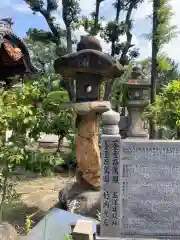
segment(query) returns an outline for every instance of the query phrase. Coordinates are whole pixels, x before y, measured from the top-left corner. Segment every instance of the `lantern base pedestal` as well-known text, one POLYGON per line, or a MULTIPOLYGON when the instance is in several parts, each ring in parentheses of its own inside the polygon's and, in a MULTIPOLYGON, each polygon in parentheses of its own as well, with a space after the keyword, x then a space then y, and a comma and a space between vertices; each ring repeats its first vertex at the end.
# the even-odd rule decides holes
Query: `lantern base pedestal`
POLYGON ((65 186, 63 190, 60 191, 59 196, 59 206, 60 208, 68 211, 74 213, 93 218, 97 218, 97 214, 100 209, 100 190, 95 191, 92 188, 87 182, 83 181, 79 182, 75 182, 69 183, 65 186))

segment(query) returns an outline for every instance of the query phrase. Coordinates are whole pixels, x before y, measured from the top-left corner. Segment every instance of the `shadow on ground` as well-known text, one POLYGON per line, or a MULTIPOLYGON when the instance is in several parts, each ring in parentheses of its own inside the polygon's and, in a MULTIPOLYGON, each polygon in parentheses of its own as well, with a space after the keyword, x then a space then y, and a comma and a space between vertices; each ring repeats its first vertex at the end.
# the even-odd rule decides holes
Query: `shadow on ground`
POLYGON ((17 171, 13 173, 12 172, 11 180, 17 182, 26 182, 32 180, 32 181, 35 180, 35 181, 39 179, 48 178, 52 177, 53 178, 57 177, 61 178, 60 177, 65 179, 69 177, 74 177, 76 173, 76 169, 71 169, 63 168, 63 166, 60 170, 58 169, 59 170, 54 169, 53 171, 51 170, 45 175, 42 174, 42 175, 28 171, 17 171))
POLYGON ((25 204, 21 202, 17 203, 16 203, 5 205, 4 209, 3 220, 4 221, 6 221, 14 226, 19 234, 24 235, 26 234, 26 217, 32 215, 33 215, 31 219, 32 221, 32 227, 36 225, 47 213, 47 210, 46 212, 39 209, 38 207, 34 206, 28 206, 25 204))

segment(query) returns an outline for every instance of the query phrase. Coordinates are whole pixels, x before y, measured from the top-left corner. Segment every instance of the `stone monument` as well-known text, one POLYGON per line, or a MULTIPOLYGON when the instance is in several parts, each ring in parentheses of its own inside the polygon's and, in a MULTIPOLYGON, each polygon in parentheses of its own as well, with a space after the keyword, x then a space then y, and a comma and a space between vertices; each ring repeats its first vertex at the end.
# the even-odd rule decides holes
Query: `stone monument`
POLYGON ((129 114, 129 125, 128 129, 127 136, 131 138, 133 137, 138 138, 148 138, 148 131, 145 127, 144 121, 143 121, 141 116, 144 109, 149 103, 149 92, 150 84, 147 82, 143 80, 143 75, 141 69, 138 67, 134 67, 132 72, 131 79, 126 83, 125 84, 128 88, 128 99, 127 106, 129 114))
POLYGON ((121 139, 118 133, 117 127, 118 117, 117 113, 110 111, 103 114, 102 118, 104 123, 103 134, 101 138, 102 144, 102 166, 101 189, 101 236, 109 238, 114 237, 121 239, 180 239, 180 200, 180 141, 166 140, 150 140, 141 138, 121 139))
POLYGON ((179 163, 180 159, 180 141, 166 140, 146 140, 148 141, 140 140, 123 140, 122 145, 121 172, 120 176, 121 188, 120 200, 121 210, 121 235, 126 236, 132 236, 161 237, 166 237, 180 239, 180 217, 179 213, 180 205, 179 201, 180 197, 180 167, 179 163))
MULTIPOLYGON (((91 190, 98 190, 98 198, 99 200, 100 177, 100 172, 101 164, 98 134, 99 136, 99 117, 103 112, 108 111, 111 107, 110 102, 106 101, 100 101, 100 84, 104 81, 121 76, 123 73, 123 67, 117 62, 112 59, 112 57, 106 54, 102 53, 102 49, 99 41, 92 36, 84 36, 78 44, 76 53, 66 55, 56 60, 54 65, 55 71, 61 74, 65 79, 74 78, 76 81, 76 102, 71 104, 77 114, 76 125, 78 129, 78 133, 76 139, 76 158, 78 170, 78 177, 77 181, 73 186, 73 190, 67 194, 62 193, 59 195, 66 195, 66 198, 73 198, 84 191, 91 190)), ((65 200, 60 196, 61 202, 65 200)), ((91 198, 95 198, 94 194, 91 198)))

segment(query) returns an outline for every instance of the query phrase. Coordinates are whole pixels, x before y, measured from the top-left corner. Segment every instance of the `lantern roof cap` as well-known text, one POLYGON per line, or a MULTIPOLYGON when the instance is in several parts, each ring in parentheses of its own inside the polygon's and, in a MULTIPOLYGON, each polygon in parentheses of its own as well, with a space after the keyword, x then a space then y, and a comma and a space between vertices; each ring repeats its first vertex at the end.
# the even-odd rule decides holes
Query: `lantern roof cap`
POLYGON ((54 68, 57 73, 61 74, 64 78, 68 78, 75 77, 77 73, 82 73, 97 74, 103 77, 104 79, 109 78, 114 78, 119 77, 124 73, 124 69, 123 66, 118 62, 120 61, 115 61, 111 56, 102 52, 102 48, 98 39, 93 36, 82 36, 80 41, 77 46, 77 52, 68 54, 57 59, 54 63, 54 68))

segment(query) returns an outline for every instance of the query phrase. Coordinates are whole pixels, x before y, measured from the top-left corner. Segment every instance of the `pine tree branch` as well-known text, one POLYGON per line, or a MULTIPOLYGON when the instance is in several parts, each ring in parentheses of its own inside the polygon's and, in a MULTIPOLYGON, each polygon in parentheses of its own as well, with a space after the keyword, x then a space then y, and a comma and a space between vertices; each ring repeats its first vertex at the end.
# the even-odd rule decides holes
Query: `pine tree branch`
POLYGON ((59 44, 59 33, 58 29, 55 25, 53 21, 54 20, 49 11, 44 9, 40 9, 40 11, 39 11, 44 17, 45 18, 48 25, 53 34, 57 39, 57 43, 59 44))
POLYGON ((48 25, 56 40, 55 41, 58 46, 60 43, 60 35, 58 27, 54 24, 54 19, 51 15, 52 7, 52 0, 47 0, 47 7, 45 10, 44 5, 41 1, 24 0, 30 7, 34 12, 38 12, 41 13, 44 17, 48 25), (49 9, 51 8, 51 10, 49 9), (51 4, 51 7, 50 6, 51 4))
POLYGON ((52 11, 57 10, 58 6, 58 1, 56 0, 47 0, 47 11, 51 12, 52 11))
POLYGON ((37 41, 49 43, 51 42, 56 43, 56 39, 52 33, 53 32, 47 32, 43 30, 32 29, 30 28, 27 33, 27 34, 33 41, 37 41))

